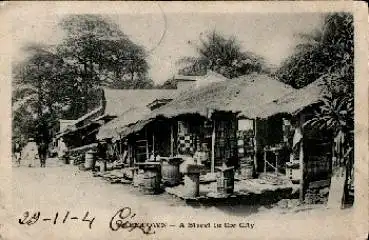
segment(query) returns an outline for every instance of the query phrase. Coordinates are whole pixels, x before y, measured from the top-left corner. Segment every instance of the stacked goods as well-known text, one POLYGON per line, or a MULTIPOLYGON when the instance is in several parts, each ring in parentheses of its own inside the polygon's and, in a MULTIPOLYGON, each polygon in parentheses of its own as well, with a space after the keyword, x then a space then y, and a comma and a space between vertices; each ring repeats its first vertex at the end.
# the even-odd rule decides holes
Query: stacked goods
POLYGON ((311 182, 308 187, 305 194, 305 203, 310 204, 323 204, 327 203, 328 199, 329 189, 329 184, 330 186, 329 180, 323 180, 321 181, 311 182))
POLYGON ((281 175, 270 174, 268 173, 262 173, 259 178, 262 180, 263 180, 272 185, 282 185, 289 184, 292 182, 287 177, 281 174, 281 175))
POLYGON ((234 168, 232 167, 224 167, 219 169, 221 170, 220 175, 217 179, 217 192, 223 194, 232 194, 234 191, 234 168))

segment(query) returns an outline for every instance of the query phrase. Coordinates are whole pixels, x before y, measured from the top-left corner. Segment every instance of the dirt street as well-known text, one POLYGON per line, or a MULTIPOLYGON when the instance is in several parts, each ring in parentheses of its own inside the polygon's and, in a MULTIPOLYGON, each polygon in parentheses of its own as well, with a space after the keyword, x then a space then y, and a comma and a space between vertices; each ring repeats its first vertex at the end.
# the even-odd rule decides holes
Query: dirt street
MULTIPOLYGON (((1 229, 1 239, 129 239, 142 239, 146 237, 150 239, 190 239, 200 236, 204 239, 237 239, 241 237, 249 239, 258 239, 268 233, 268 239, 294 239, 298 238, 311 239, 319 231, 322 235, 319 239, 331 239, 335 237, 340 239, 348 233, 352 223, 352 209, 331 213, 327 209, 318 208, 307 211, 291 211, 282 215, 278 208, 269 209, 243 206, 213 207, 202 207, 188 206, 184 202, 166 194, 151 196, 142 194, 129 185, 111 184, 99 178, 93 178, 91 172, 80 172, 77 167, 61 164, 57 159, 47 160, 46 168, 29 168, 25 166, 13 167, 12 180, 12 210, 1 229), (121 228, 114 232, 109 224, 116 212, 125 207, 129 207, 132 212, 127 219, 131 222, 144 223, 154 223, 155 227, 150 231, 156 234, 144 235, 143 228, 127 229, 121 228), (24 211, 29 211, 31 216, 35 213, 41 213, 34 225, 20 224, 19 220, 26 222, 32 217, 24 218, 24 211)), ((117 228, 116 221, 120 216, 113 218, 113 229, 117 228)))

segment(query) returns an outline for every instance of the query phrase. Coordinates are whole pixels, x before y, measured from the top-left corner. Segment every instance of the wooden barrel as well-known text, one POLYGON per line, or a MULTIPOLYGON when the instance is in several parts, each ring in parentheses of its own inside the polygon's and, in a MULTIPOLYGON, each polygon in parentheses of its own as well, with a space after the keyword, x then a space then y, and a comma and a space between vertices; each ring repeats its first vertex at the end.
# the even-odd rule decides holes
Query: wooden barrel
POLYGON ((94 152, 92 151, 87 151, 85 155, 85 161, 84 166, 86 170, 94 169, 95 165, 95 161, 94 152))
POLYGON ((222 172, 221 171, 221 175, 218 179, 217 177, 217 192, 219 193, 228 194, 232 194, 234 191, 234 170, 232 169, 233 170, 229 170, 222 172))
POLYGON ((143 174, 142 177, 140 185, 140 189, 143 193, 148 194, 155 194, 159 192, 160 190, 160 180, 161 182, 160 172, 155 168, 151 168, 149 169, 145 169, 143 174))
POLYGON ((243 164, 242 163, 240 167, 241 177, 243 179, 249 179, 253 178, 253 164, 247 163, 243 164))
POLYGON ((199 182, 200 174, 198 173, 186 173, 184 177, 185 195, 186 197, 190 198, 194 198, 199 196, 199 182))
POLYGON ((171 163, 167 161, 163 161, 162 164, 161 169, 162 181, 164 185, 171 186, 175 186, 179 184, 181 180, 181 175, 179 167, 179 164, 175 163, 171 163))

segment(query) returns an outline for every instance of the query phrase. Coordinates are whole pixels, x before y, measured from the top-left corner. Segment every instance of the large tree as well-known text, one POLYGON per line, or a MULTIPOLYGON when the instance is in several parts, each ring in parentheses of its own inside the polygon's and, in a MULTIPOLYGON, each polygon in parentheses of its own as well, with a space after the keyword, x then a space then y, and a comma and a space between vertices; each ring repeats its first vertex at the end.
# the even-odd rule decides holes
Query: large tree
POLYGON ((71 15, 61 21, 60 25, 66 32, 66 37, 63 42, 58 47, 58 54, 64 58, 72 67, 75 75, 78 80, 76 83, 76 96, 81 104, 78 107, 82 115, 95 105, 90 102, 97 99, 95 93, 97 88, 103 85, 111 86, 117 88, 130 88, 145 85, 140 82, 148 82, 147 77, 148 65, 146 59, 146 54, 144 48, 132 42, 120 29, 118 25, 107 19, 99 15, 71 15))
POLYGON ((208 69, 221 74, 229 78, 233 78, 254 72, 263 72, 267 71, 264 61, 261 57, 251 52, 243 51, 240 44, 235 37, 226 37, 215 31, 213 31, 208 34, 204 38, 200 37, 200 44, 195 46, 198 53, 198 57, 187 57, 180 60, 178 63, 186 65, 179 71, 180 74, 189 75, 204 75, 208 69))
POLYGON ((282 81, 296 88, 301 88, 313 82, 322 76, 332 74, 345 76, 345 85, 353 89, 353 73, 354 46, 353 15, 346 13, 334 13, 326 16, 321 27, 308 34, 300 34, 300 43, 296 47, 294 54, 285 60, 275 75, 282 81))
POLYGON ((102 97, 101 89, 102 85, 118 88, 151 88, 153 84, 152 80, 147 77, 148 65, 146 59, 146 53, 143 47, 134 43, 122 32, 117 24, 99 15, 69 15, 60 22, 60 27, 67 33, 61 43, 53 47, 36 44, 30 44, 24 48, 28 58, 21 62, 14 63, 13 70, 13 128, 15 134, 27 137, 32 136, 38 139, 48 139, 50 130, 53 126, 57 125, 57 120, 61 118, 70 119, 75 119, 83 115, 100 104, 102 97))
POLYGON ((43 46, 32 44, 25 47, 25 51, 29 57, 23 61, 13 65, 13 93, 12 97, 13 107, 13 126, 15 133, 19 134, 23 133, 24 137, 35 137, 38 142, 39 140, 49 141, 49 131, 50 127, 55 121, 58 116, 58 111, 67 103, 60 96, 63 90, 59 91, 60 89, 64 89, 63 80, 65 76, 61 70, 64 64, 62 59, 43 46))

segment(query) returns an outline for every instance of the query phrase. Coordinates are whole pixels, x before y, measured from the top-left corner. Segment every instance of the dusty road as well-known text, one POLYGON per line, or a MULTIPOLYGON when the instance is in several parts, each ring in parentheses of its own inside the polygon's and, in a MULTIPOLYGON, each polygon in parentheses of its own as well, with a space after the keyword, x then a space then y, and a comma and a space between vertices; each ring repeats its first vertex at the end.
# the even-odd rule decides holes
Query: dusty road
MULTIPOLYGON (((111 184, 99 178, 94 178, 90 172, 81 172, 74 166, 63 165, 55 160, 48 160, 46 168, 30 168, 23 166, 13 168, 12 177, 12 209, 1 228, 1 235, 3 239, 142 239, 191 239, 195 238, 210 239, 269 239, 296 239, 296 237, 307 239, 315 239, 314 234, 320 233, 319 239, 348 239, 353 223, 352 210, 333 211, 319 208, 307 211, 291 211, 282 215, 280 209, 271 209, 259 211, 254 207, 197 207, 189 206, 169 195, 164 194, 155 196, 143 195, 129 185, 111 184), (137 228, 129 232, 127 228, 112 231, 109 224, 117 211, 125 206, 131 208, 132 212, 128 220, 132 222, 157 223, 161 228, 150 229, 156 234, 144 235, 142 229, 137 228), (23 215, 25 211, 29 211, 31 215, 40 212, 38 220, 32 225, 19 224, 19 219, 24 219, 23 215), (196 228, 188 228, 191 223, 204 224, 196 228), (184 222, 185 229, 178 227, 184 222), (89 212, 84 221, 81 220, 89 212)), ((117 218, 113 218, 113 229, 118 226, 114 224, 117 218)), ((25 222, 32 218, 28 217, 25 222)))

